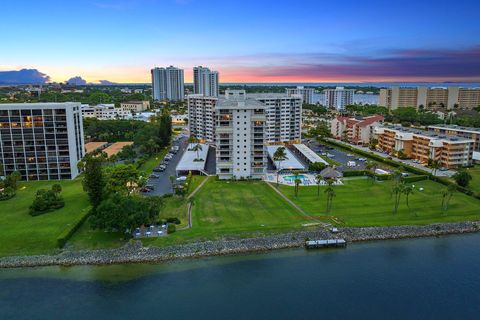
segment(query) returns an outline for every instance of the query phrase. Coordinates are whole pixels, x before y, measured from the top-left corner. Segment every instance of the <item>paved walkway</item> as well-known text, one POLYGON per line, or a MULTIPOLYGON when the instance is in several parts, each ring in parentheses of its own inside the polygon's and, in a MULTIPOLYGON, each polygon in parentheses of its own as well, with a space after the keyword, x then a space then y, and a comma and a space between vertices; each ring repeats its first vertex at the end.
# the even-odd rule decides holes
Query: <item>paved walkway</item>
MULTIPOLYGON (((193 223, 192 222, 192 213, 191 215, 192 208, 192 204, 190 203, 189 202, 187 206, 188 214, 188 225, 184 227, 177 229, 177 231, 185 230, 191 228, 192 228, 193 223)), ((209 178, 208 175, 200 184, 191 194, 187 196, 187 200, 189 199, 200 190, 200 189, 206 182, 209 178)))
POLYGON ((285 200, 293 207, 299 212, 303 215, 317 222, 323 226, 323 227, 327 228, 331 227, 331 224, 326 223, 308 214, 302 209, 287 197, 282 193, 274 186, 270 183, 265 181, 266 184, 268 185, 278 194, 285 200))

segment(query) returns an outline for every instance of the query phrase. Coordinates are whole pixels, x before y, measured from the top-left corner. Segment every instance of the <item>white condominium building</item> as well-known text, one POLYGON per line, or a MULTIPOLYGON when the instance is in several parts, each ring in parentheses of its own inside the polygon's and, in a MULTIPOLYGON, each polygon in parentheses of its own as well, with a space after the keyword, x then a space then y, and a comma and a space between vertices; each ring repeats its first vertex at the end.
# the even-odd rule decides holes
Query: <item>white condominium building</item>
POLYGON ((303 99, 301 95, 295 95, 287 96, 284 94, 249 94, 248 96, 264 104, 266 109, 267 122, 266 123, 266 143, 276 143, 280 142, 285 143, 298 143, 301 139, 301 125, 302 103, 303 99))
POLYGON ((176 68, 172 66, 165 68, 159 68, 157 67, 151 70, 152 82, 152 91, 153 99, 157 101, 182 101, 184 98, 184 73, 183 69, 176 68))
MULTIPOLYGON (((266 143, 295 143, 301 140, 301 128, 302 98, 298 95, 293 95, 289 97, 284 94, 248 94, 247 97, 263 104, 265 108, 266 120, 266 130, 265 137, 266 143)), ((200 94, 188 95, 188 123, 191 134, 208 143, 214 143, 215 129, 215 114, 217 101, 224 98, 207 97, 200 94)), ((246 92, 244 91, 235 91, 231 90, 228 92, 246 92)))
POLYGON ((200 94, 208 96, 218 97, 219 93, 219 75, 217 71, 212 71, 208 68, 200 66, 193 68, 193 86, 194 94, 200 94))
POLYGON ((0 163, 3 170, 0 176, 7 175, 15 171, 20 171, 23 180, 45 180, 74 179, 79 173, 77 165, 85 153, 82 116, 80 103, 34 103, 0 104, 0 163))
POLYGON ((432 109, 440 108, 441 109, 452 109, 456 108, 465 109, 472 109, 480 105, 480 88, 440 87, 399 87, 398 86, 380 90, 379 105, 393 109, 401 107, 410 107, 432 109))
POLYGON ((286 91, 287 96, 297 95, 301 95, 303 99, 303 103, 309 104, 313 104, 313 99, 314 89, 312 88, 306 88, 302 86, 298 86, 295 88, 287 88, 286 91))
POLYGON ((85 105, 81 105, 81 110, 83 118, 95 118, 99 120, 111 120, 126 119, 131 117, 131 111, 123 107, 117 107, 113 104, 100 104, 95 106, 85 105))
POLYGON ((347 105, 353 104, 354 90, 352 89, 344 89, 344 87, 336 87, 336 89, 328 89, 324 90, 325 98, 325 104, 327 108, 333 108, 339 110, 339 111, 344 110, 347 105))
POLYGON ((215 108, 218 98, 206 96, 200 94, 187 95, 188 115, 188 125, 190 134, 205 142, 213 144, 215 141, 215 108))
POLYGON ((265 109, 265 105, 255 99, 247 98, 244 90, 226 90, 224 99, 219 99, 216 106, 216 130, 215 137, 217 149, 216 158, 216 166, 217 174, 220 179, 234 179, 247 178, 260 179, 263 175, 265 171, 267 162, 265 143, 265 126, 266 120, 265 109))

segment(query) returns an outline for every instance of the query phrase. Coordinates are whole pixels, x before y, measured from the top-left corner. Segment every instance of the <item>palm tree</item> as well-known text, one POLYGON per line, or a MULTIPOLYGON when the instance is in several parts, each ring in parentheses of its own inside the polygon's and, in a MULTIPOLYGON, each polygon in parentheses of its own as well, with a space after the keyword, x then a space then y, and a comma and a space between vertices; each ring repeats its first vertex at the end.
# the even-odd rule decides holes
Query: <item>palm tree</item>
POLYGON ((456 190, 456 186, 454 185, 449 185, 448 187, 443 189, 442 192, 442 210, 447 211, 448 209, 449 203, 451 198, 456 190))
POLYGON ((298 178, 299 176, 298 172, 295 172, 294 174, 295 180, 294 178, 295 187, 294 191, 295 193, 295 197, 297 197, 298 196, 299 186, 301 182, 302 181, 298 178))
POLYGON ((279 178, 280 166, 281 162, 287 159, 289 159, 288 158, 285 151, 285 147, 279 147, 275 152, 273 156, 273 160, 276 161, 277 161, 277 180, 276 182, 278 187, 279 182, 279 178))
POLYGON ((318 173, 315 177, 315 181, 317 185, 317 197, 319 197, 320 191, 320 185, 322 180, 323 182, 323 177, 319 174, 318 173))
POLYGON ((62 188, 60 184, 56 184, 52 185, 52 190, 55 194, 57 196, 62 190, 62 188))
MULTIPOLYGON (((402 190, 404 195, 405 195, 406 199, 406 204, 409 209, 410 209, 409 202, 409 196, 413 193, 414 189, 411 185, 404 185, 402 190)), ((416 212, 415 211, 415 216, 417 216, 416 212)))
POLYGON ((198 157, 194 160, 200 160, 199 151, 201 151, 203 149, 201 144, 198 143, 194 145, 191 150, 196 152, 197 156, 198 157))
POLYGON ((400 183, 395 183, 395 184, 392 189, 392 193, 394 196, 394 207, 393 214, 395 214, 398 212, 398 208, 400 203, 401 196, 403 192, 403 189, 404 185, 400 183))
POLYGON ((432 175, 436 175, 437 170, 439 169, 440 165, 438 160, 429 159, 429 164, 432 170, 432 175))
POLYGON ((327 181, 328 185, 327 189, 323 192, 325 192, 327 196, 327 205, 326 209, 327 213, 330 213, 331 211, 333 200, 334 197, 336 196, 335 191, 333 187, 333 179, 328 179, 327 181))

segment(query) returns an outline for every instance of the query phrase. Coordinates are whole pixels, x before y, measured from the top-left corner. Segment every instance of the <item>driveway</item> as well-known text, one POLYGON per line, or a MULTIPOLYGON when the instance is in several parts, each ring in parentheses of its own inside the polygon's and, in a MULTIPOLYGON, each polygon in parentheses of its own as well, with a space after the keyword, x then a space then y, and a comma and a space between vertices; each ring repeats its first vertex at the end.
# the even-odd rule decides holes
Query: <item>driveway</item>
POLYGON ((330 158, 342 164, 342 165, 336 168, 336 169, 340 171, 349 170, 365 170, 365 161, 356 160, 362 156, 360 156, 346 153, 346 152, 328 146, 322 145, 316 141, 309 142, 311 143, 304 142, 306 145, 322 157, 325 158, 328 156, 321 154, 326 153, 334 156, 330 158), (350 167, 346 165, 350 161, 354 161, 357 165, 350 167))
MULTIPOLYGON (((154 185, 154 190, 150 192, 143 194, 145 195, 156 196, 160 196, 169 193, 173 193, 171 183, 169 177, 172 176, 176 176, 176 167, 188 145, 188 137, 184 137, 174 142, 173 141, 172 146, 178 145, 180 149, 173 157, 169 162, 165 171, 161 172, 153 172, 161 177, 148 180, 147 185, 154 185)), ((158 159, 158 163, 160 163, 162 159, 158 159)))

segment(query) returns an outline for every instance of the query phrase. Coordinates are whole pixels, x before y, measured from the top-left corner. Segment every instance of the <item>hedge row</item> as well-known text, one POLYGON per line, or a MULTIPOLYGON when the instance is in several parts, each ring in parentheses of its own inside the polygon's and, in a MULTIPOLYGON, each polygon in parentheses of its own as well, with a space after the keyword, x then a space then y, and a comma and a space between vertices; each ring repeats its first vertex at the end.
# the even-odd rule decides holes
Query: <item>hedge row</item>
POLYGON ((403 182, 410 183, 426 180, 428 179, 428 175, 411 175, 413 176, 409 176, 403 177, 401 178, 403 182))
POLYGON ((343 171, 343 177, 348 177, 363 176, 367 175, 366 171, 364 170, 347 170, 343 171))
POLYGON ((58 236, 56 240, 58 249, 59 248, 63 248, 67 242, 73 235, 83 224, 87 219, 89 216, 91 211, 87 210, 70 228, 66 229, 58 236))

